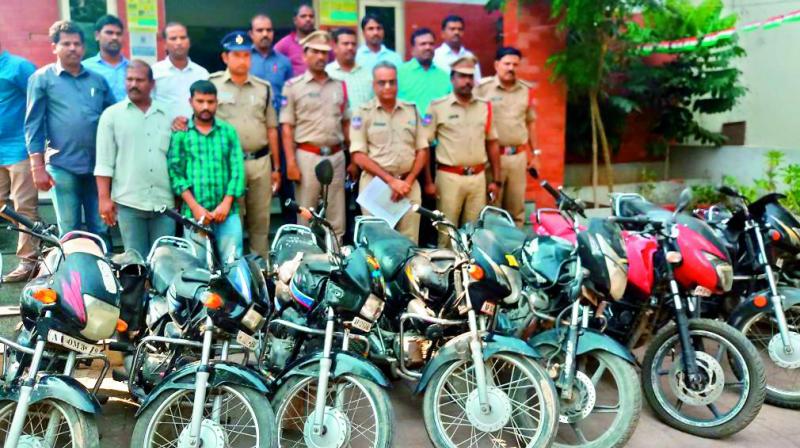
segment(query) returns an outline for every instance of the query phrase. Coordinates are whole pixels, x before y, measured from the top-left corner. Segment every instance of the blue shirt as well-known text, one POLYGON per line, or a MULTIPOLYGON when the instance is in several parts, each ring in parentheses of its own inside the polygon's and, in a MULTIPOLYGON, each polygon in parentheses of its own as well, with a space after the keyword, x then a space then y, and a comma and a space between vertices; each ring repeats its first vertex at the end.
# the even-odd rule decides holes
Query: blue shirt
POLYGON ((79 74, 74 76, 62 68, 61 63, 57 62, 42 67, 31 76, 28 85, 27 110, 25 118, 25 135, 28 152, 32 154, 45 152, 45 144, 47 151, 45 157, 47 163, 77 175, 93 173, 95 161, 96 135, 99 118, 105 108, 116 102, 107 82, 101 75, 86 69, 82 66, 79 74))
POLYGON ((130 61, 123 56, 120 63, 113 67, 101 58, 100 54, 82 61, 85 68, 93 71, 101 75, 108 83, 117 103, 126 98, 127 94, 125 86, 126 71, 130 61))
POLYGON ((387 61, 393 63, 398 69, 403 62, 401 57, 395 52, 382 45, 378 52, 373 52, 365 45, 363 45, 358 48, 356 55, 356 64, 365 68, 371 72, 376 64, 381 61, 387 61))
POLYGON ((273 97, 273 104, 276 112, 280 110, 282 97, 281 95, 285 82, 293 77, 291 61, 285 56, 273 50, 265 58, 255 47, 252 49, 250 73, 255 76, 269 82, 272 87, 273 97))
POLYGON ((35 66, 27 60, 4 51, 0 55, 0 166, 12 165, 26 159, 24 127, 26 92, 28 80, 35 70, 35 66))

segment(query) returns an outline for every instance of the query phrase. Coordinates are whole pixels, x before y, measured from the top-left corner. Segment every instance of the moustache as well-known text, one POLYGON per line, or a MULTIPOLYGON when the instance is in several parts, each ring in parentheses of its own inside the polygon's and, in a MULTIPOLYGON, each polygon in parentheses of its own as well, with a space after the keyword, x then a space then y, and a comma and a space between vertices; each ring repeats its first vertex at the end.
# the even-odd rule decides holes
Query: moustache
POLYGON ((129 91, 129 93, 141 93, 141 91, 137 88, 130 88, 129 91))

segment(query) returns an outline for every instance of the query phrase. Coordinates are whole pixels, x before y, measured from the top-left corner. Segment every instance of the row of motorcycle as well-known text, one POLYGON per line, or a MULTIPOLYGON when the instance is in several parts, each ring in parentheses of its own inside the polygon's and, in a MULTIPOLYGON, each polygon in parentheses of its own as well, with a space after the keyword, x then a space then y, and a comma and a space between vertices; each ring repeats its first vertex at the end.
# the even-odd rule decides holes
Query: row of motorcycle
POLYGON ((29 220, 5 206, 0 214, 19 225, 7 229, 33 234, 51 248, 41 259, 38 276, 25 286, 20 299, 22 321, 15 338, 0 338, 3 348, 0 388, 0 441, 6 447, 103 447, 95 419, 106 400, 99 387, 111 369, 106 352, 122 352, 124 367, 112 370, 113 379, 125 382, 138 407, 130 447, 394 447, 394 414, 388 393, 395 379, 411 381, 423 399, 423 422, 434 447, 623 447, 636 429, 644 399, 663 423, 699 437, 724 438, 742 430, 755 419, 764 401, 784 407, 800 408, 800 290, 795 276, 800 248, 800 224, 780 203, 780 194, 770 194, 750 204, 731 188, 721 188, 733 205, 688 213, 691 191, 683 191, 673 212, 657 206, 634 194, 614 195, 611 219, 586 219, 583 204, 542 181, 559 207, 539 210, 532 216, 533 229, 519 230, 505 211, 487 206, 477 221, 458 228, 439 212, 414 207, 452 242, 448 249, 421 249, 377 217, 358 217, 352 246, 341 246, 325 216, 327 190, 333 169, 325 160, 316 167, 324 198, 314 210, 288 204, 307 219, 308 226, 284 225, 278 230, 266 263, 252 257, 221 260, 211 230, 171 210, 161 210, 189 231, 205 236, 205 248, 181 237, 160 238, 145 259, 133 252, 110 257, 102 239, 81 231, 58 236, 55 227, 29 220), (78 368, 102 365, 94 385, 75 379, 78 368))

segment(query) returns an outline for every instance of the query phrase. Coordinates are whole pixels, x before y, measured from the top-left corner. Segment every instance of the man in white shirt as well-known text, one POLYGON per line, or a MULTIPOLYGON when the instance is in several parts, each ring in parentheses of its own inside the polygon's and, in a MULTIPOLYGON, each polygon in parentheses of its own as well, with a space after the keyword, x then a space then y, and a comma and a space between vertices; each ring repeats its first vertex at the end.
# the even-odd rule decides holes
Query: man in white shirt
MULTIPOLYGON (((439 68, 445 71, 449 74, 451 70, 451 64, 462 57, 469 56, 476 57, 473 53, 465 48, 462 44, 462 38, 465 27, 464 19, 456 15, 449 15, 442 20, 442 36, 443 44, 436 49, 434 53, 433 63, 439 68)), ((481 78, 481 71, 480 66, 477 62, 475 66, 474 78, 476 84, 481 78)))
POLYGON ((165 59, 154 64, 152 68, 156 84, 153 94, 153 98, 167 105, 170 120, 179 117, 192 117, 192 109, 189 101, 190 97, 189 87, 197 80, 208 80, 210 74, 206 69, 191 61, 188 56, 189 50, 191 45, 186 26, 176 22, 166 24, 162 34, 165 44, 167 55, 165 59))
POLYGON ((388 61, 399 67, 403 62, 402 57, 395 52, 387 48, 383 43, 385 35, 384 26, 380 17, 373 14, 366 14, 361 21, 361 28, 365 40, 365 44, 358 48, 355 59, 356 64, 366 69, 370 72, 377 63, 381 61, 388 61))

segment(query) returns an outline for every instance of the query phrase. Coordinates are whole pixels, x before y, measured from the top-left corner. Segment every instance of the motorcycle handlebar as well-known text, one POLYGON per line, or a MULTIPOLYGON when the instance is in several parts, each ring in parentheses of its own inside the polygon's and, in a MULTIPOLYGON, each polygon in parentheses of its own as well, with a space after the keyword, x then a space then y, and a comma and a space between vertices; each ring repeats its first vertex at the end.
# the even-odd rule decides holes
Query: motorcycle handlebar
POLYGON ((438 221, 442 220, 443 216, 441 212, 429 210, 417 204, 412 206, 412 211, 413 211, 433 221, 438 221))
POLYGON ((545 180, 540 184, 549 194, 555 198, 560 205, 566 203, 568 209, 580 215, 581 217, 586 218, 585 209, 579 202, 568 196, 561 191, 556 189, 545 180))
POLYGON ((19 214, 7 203, 0 207, 0 215, 4 215, 12 220, 17 222, 30 230, 35 230, 36 226, 36 223, 28 218, 19 214))
POLYGON ((189 227, 201 232, 211 235, 212 231, 209 227, 198 223, 190 219, 186 218, 179 213, 173 209, 164 207, 159 211, 163 214, 177 222, 184 225, 185 227, 189 227))

